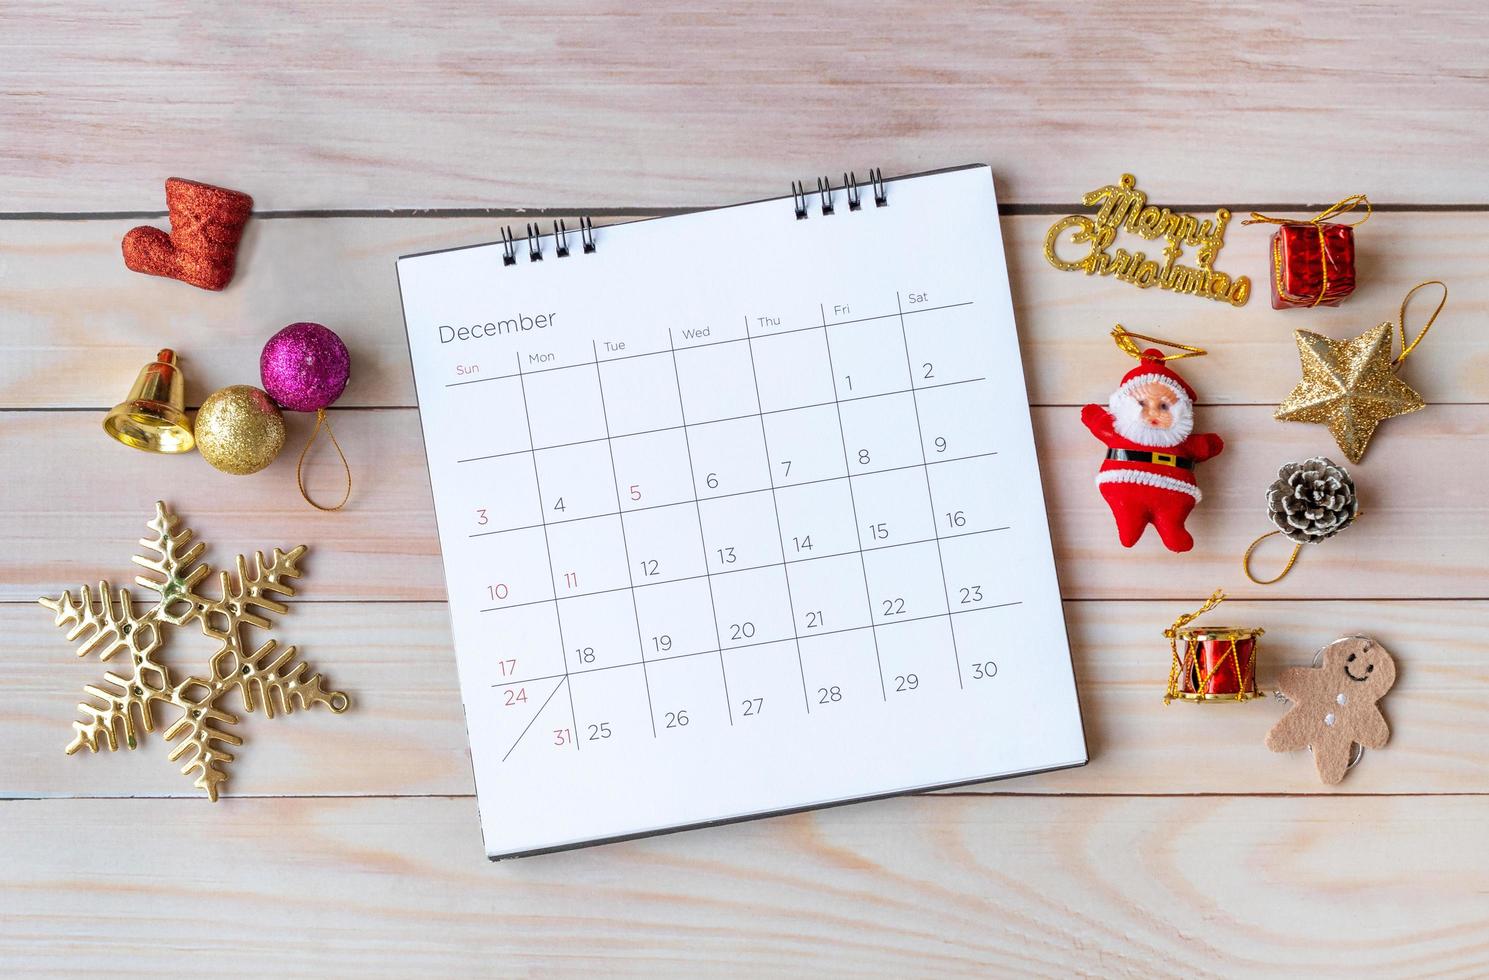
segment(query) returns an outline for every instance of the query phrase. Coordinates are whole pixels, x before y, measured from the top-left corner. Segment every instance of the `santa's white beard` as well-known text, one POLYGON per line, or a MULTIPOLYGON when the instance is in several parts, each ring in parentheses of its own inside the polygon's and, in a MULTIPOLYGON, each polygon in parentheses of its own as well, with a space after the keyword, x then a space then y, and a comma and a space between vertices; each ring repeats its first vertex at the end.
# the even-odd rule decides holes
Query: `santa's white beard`
POLYGON ((1113 419, 1113 427, 1122 438, 1141 445, 1166 448, 1178 445, 1188 438, 1193 428, 1193 409, 1186 398, 1176 398, 1171 408, 1172 425, 1166 429, 1151 426, 1142 418, 1142 406, 1128 392, 1118 390, 1111 398, 1108 407, 1113 419))

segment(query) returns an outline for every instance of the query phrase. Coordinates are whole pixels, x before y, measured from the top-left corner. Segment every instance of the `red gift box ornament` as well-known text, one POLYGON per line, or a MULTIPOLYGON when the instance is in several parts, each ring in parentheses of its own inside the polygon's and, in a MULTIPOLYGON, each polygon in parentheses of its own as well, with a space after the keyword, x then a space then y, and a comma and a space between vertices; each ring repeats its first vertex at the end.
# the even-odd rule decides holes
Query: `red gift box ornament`
POLYGON ((1307 221, 1275 218, 1254 212, 1243 224, 1270 223, 1280 226, 1271 240, 1272 284, 1271 302, 1274 309, 1310 308, 1322 305, 1337 306, 1354 291, 1356 280, 1354 261, 1354 227, 1368 219, 1373 209, 1365 195, 1359 194, 1344 199, 1307 221), (1328 219, 1350 212, 1363 205, 1366 214, 1353 223, 1332 222, 1328 219))

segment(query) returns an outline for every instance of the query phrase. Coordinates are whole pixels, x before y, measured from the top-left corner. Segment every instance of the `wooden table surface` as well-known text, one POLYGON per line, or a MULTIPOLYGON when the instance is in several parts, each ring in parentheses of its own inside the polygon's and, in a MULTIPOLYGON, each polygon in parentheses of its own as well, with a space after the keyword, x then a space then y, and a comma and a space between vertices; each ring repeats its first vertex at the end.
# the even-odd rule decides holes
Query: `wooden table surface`
MULTIPOLYGON (((1489 289, 1485 277, 1489 10, 1482 3, 1138 5, 908 3, 623 4, 618 2, 218 4, 38 0, 0 8, 0 443, 6 460, 0 516, 0 965, 12 973, 211 971, 342 975, 642 973, 1297 975, 1482 975, 1489 967, 1489 571, 1489 289), (1085 769, 493 865, 484 860, 393 263, 399 253, 496 239, 501 225, 591 212, 605 222, 775 195, 793 179, 879 165, 891 174, 974 161, 993 165, 1091 756, 1085 769), (353 712, 251 720, 227 798, 212 806, 168 762, 158 736, 137 752, 64 757, 76 700, 102 668, 77 659, 34 598, 106 576, 121 583, 155 499, 171 500, 222 560, 252 548, 309 543, 303 588, 277 630, 357 699, 353 712), (1379 210, 1359 233, 1359 290, 1342 308, 1276 313, 1260 291, 1242 310, 1051 269, 1039 255, 1045 228, 1126 170, 1162 205, 1307 214, 1350 193, 1367 191, 1379 210), (331 324, 353 349, 354 380, 331 415, 357 479, 345 513, 315 513, 294 492, 294 451, 254 478, 226 477, 196 457, 153 457, 109 443, 98 423, 159 346, 182 352, 192 405, 221 384, 256 383, 259 346, 286 322, 331 324), (1368 516, 1271 589, 1245 582, 1238 555, 1267 525, 1261 493, 1282 461, 1336 451, 1325 429, 1270 420, 1298 375, 1293 328, 1350 336, 1393 316, 1407 287, 1433 277, 1452 285, 1448 310, 1402 372, 1431 407, 1385 424, 1356 474, 1368 516), (1342 633, 1369 632, 1396 653, 1401 679, 1383 705, 1393 734, 1336 788, 1321 785, 1306 754, 1272 755, 1261 742, 1283 706, 1164 707, 1165 625, 1221 585, 1233 595, 1223 618, 1266 626, 1261 685, 1342 633), (1205 467, 1194 553, 1172 557, 1150 539, 1124 553, 1090 480, 1099 452, 1077 415, 1127 368, 1106 335, 1114 321, 1209 347, 1185 372, 1201 393, 1200 424, 1226 436, 1227 453, 1205 467), (162 179, 174 174, 244 189, 257 201, 232 286, 219 295, 125 271, 118 240, 132 224, 162 224, 162 179)), ((1266 283, 1268 228, 1232 226, 1220 264, 1266 283)), ((329 493, 338 473, 322 455, 309 478, 329 493)), ((183 636, 173 658, 187 665, 205 650, 183 636)), ((308 419, 290 417, 290 446, 306 439, 308 419)))

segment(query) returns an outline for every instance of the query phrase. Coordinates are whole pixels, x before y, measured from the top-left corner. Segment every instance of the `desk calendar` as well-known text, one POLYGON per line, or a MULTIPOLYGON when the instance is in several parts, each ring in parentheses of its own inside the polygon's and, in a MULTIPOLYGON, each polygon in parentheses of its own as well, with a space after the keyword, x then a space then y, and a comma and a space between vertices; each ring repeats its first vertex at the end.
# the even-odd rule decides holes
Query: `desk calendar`
POLYGON ((826 182, 774 200, 617 226, 537 229, 491 244, 400 258, 398 272, 445 566, 457 659, 487 852, 497 858, 1082 764, 1086 759, 990 174, 981 166, 889 180, 826 182))

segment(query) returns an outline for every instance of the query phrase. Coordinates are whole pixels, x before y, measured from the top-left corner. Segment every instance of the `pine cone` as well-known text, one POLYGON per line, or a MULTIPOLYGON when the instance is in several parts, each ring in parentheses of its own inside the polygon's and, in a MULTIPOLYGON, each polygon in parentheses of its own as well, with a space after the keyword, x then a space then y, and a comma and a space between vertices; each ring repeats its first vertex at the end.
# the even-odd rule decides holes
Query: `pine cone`
POLYGON ((1279 470, 1279 478, 1268 488, 1267 499, 1269 517, 1284 535, 1295 542, 1306 543, 1321 541, 1333 536, 1350 524, 1357 515, 1358 507, 1354 482, 1346 470, 1326 457, 1314 457, 1301 462, 1288 463, 1279 470))

